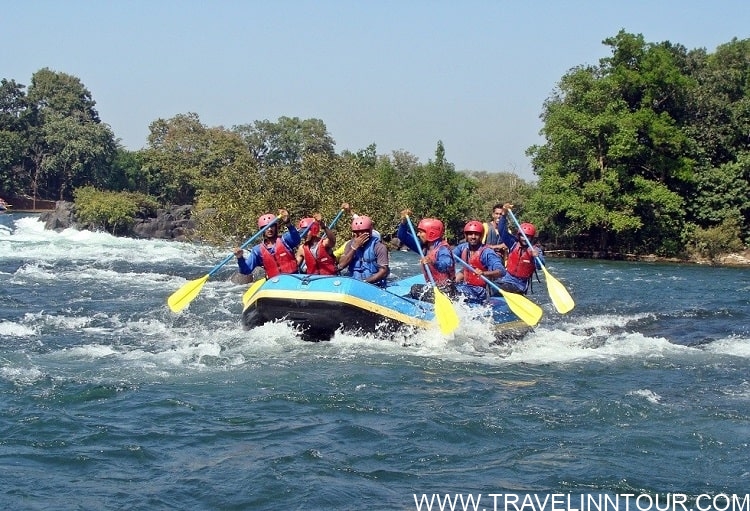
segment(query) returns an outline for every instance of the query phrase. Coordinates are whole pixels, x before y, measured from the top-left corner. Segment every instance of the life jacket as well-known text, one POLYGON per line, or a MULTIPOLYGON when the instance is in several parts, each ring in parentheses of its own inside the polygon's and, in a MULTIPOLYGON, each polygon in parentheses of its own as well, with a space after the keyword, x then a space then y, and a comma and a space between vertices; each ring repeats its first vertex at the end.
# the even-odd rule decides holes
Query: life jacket
MULTIPOLYGON (((424 255, 430 259, 429 267, 430 265, 430 270, 437 286, 441 286, 445 284, 449 281, 455 281, 455 266, 452 264, 447 273, 440 273, 434 263, 437 258, 437 253, 440 247, 445 246, 450 252, 450 246, 444 239, 439 243, 433 244, 424 255)), ((430 282, 429 276, 426 269, 423 264, 423 271, 426 282, 430 282)))
MULTIPOLYGON (((349 275, 359 280, 364 280, 377 273, 379 269, 377 262, 377 257, 375 251, 376 244, 380 242, 380 238, 376 237, 371 237, 365 245, 357 249, 352 257, 351 261, 348 266, 349 275)), ((373 284, 381 287, 385 287, 387 283, 387 276, 373 284)))
POLYGON ((506 269, 513 277, 524 279, 530 279, 534 273, 536 269, 534 258, 529 247, 522 247, 521 242, 516 242, 509 254, 506 264, 506 269))
POLYGON ((332 275, 336 274, 336 263, 335 259, 323 245, 322 240, 318 240, 311 248, 308 244, 303 245, 304 260, 306 267, 306 274, 332 275))
MULTIPOLYGON (((474 268, 485 271, 487 269, 481 261, 481 256, 483 252, 488 246, 483 245, 469 257, 469 246, 461 252, 461 259, 465 261, 474 268)), ((475 274, 474 272, 467 268, 464 272, 464 282, 470 285, 484 287, 485 283, 481 276, 475 274)))
POLYGON ((296 259, 283 242, 281 237, 276 238, 273 255, 266 247, 264 242, 260 246, 260 251, 265 271, 268 278, 282 274, 297 273, 297 267, 296 259))
POLYGON ((491 222, 483 222, 484 229, 484 233, 482 241, 483 244, 492 245, 498 245, 502 243, 502 237, 500 232, 497 227, 491 222))

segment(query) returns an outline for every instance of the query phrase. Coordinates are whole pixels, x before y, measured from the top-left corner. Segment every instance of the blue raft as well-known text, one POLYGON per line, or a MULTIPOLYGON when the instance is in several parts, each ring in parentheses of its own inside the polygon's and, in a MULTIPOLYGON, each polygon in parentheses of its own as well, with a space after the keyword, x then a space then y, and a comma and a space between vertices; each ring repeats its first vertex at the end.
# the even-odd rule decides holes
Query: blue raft
MULTIPOLYGON (((294 274, 283 274, 267 280, 252 293, 243 295, 242 325, 246 330, 271 322, 284 320, 292 323, 300 330, 303 340, 316 341, 329 340, 337 330, 373 333, 385 336, 406 328, 428 329, 436 327, 434 304, 409 297, 411 286, 415 284, 424 284, 424 278, 421 274, 391 283, 384 289, 349 277, 294 274)), ((477 306, 477 316, 485 318, 490 325, 497 341, 520 338, 531 329, 512 313, 502 297, 492 297, 487 306, 477 306)))

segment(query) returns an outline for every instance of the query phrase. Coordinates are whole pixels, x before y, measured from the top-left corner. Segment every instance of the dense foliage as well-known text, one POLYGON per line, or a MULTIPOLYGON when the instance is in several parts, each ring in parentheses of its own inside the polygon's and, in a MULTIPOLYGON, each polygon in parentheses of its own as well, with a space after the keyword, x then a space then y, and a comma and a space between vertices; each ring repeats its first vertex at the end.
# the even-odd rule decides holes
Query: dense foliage
MULTIPOLYGON (((539 188, 529 201, 529 215, 542 229, 566 247, 605 251, 648 252, 671 256, 699 243, 713 229, 730 221, 741 228, 735 233, 746 240, 750 232, 750 195, 747 188, 750 175, 750 40, 730 42, 719 47, 716 53, 708 56, 704 50, 687 51, 684 47, 669 43, 647 44, 641 36, 621 32, 603 43, 612 49, 612 56, 600 60, 600 65, 574 68, 561 79, 557 92, 545 103, 543 112, 545 144, 529 149, 539 179, 539 188)), ((740 238, 724 242, 736 247, 740 238)))
MULTIPOLYGON (((566 73, 542 108, 544 143, 528 149, 538 182, 529 184, 514 174, 455 169, 442 142, 437 140, 434 158, 424 163, 405 151, 379 155, 374 144, 356 152, 335 153, 335 142, 321 119, 282 117, 275 121, 263 120, 228 128, 204 126, 195 112, 152 121, 146 148, 133 152, 118 146, 109 127, 100 121, 90 94, 77 78, 44 68, 33 75, 28 88, 10 79, 0 81, 0 195, 24 194, 47 199, 76 199, 79 214, 114 232, 124 227, 134 208, 143 210, 146 195, 162 205, 190 203, 211 214, 200 215, 201 237, 223 243, 239 243, 257 230, 256 219, 261 214, 286 207, 295 219, 320 211, 330 222, 344 202, 350 202, 355 212, 372 216, 377 227, 385 236, 395 231, 401 209, 410 208, 416 217, 437 216, 446 222, 449 240, 457 240, 467 219, 486 220, 495 203, 512 202, 519 217, 537 224, 547 247, 615 253, 652 253, 672 255, 688 252, 711 256, 743 246, 750 232, 750 40, 731 40, 711 54, 667 42, 647 43, 642 36, 622 32, 602 42, 612 52, 595 66, 579 66, 566 73)), ((336 227, 347 237, 348 217, 336 227)))
POLYGON ((74 193, 75 199, 76 216, 81 223, 116 234, 126 233, 133 224, 137 214, 147 217, 155 213, 159 203, 149 196, 135 192, 123 192, 101 191, 89 186, 76 188, 74 193))
POLYGON ((75 188, 87 184, 108 187, 110 175, 113 171, 112 162, 116 149, 113 135, 108 126, 100 121, 90 93, 77 78, 63 73, 57 73, 45 68, 35 73, 27 90, 13 80, 3 79, 0 83, 0 186, 3 193, 26 193, 36 197, 54 199, 71 199, 75 188))

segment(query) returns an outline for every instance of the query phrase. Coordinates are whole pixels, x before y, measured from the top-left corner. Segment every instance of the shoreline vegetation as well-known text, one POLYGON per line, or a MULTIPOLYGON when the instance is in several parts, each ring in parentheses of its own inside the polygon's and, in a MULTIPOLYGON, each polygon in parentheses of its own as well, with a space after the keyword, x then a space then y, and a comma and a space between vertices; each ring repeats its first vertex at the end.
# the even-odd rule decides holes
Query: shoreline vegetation
MULTIPOLYGON (((597 64, 575 66, 563 75, 541 107, 542 141, 525 150, 536 181, 527 181, 507 169, 457 169, 441 139, 436 140, 434 155, 425 162, 405 150, 380 153, 375 142, 355 150, 339 150, 323 119, 282 116, 277 119, 240 120, 231 127, 205 125, 197 112, 185 112, 150 122, 146 146, 133 152, 122 147, 110 126, 100 118, 93 96, 78 77, 44 67, 34 73, 27 87, 13 79, 2 79, 0 91, 0 132, 4 139, 0 168, 0 195, 32 198, 28 208, 11 202, 15 210, 40 210, 39 199, 75 201, 78 223, 115 234, 145 238, 166 229, 165 237, 175 237, 166 214, 154 223, 156 211, 167 211, 186 225, 195 219, 196 229, 181 234, 214 245, 240 242, 256 229, 256 217, 288 204, 292 219, 314 212, 333 219, 344 199, 357 211, 366 212, 385 235, 403 208, 443 220, 447 240, 460 240, 467 220, 489 221, 496 203, 512 203, 519 218, 536 226, 541 244, 548 250, 575 250, 583 252, 558 252, 559 256, 745 264, 744 252, 750 245, 750 110, 746 99, 750 96, 750 39, 733 39, 711 52, 666 41, 652 42, 623 30, 601 42, 606 50, 597 64)), ((343 238, 349 226, 339 226, 343 238)))
POLYGON ((657 262, 683 264, 692 264, 714 266, 739 267, 750 267, 750 249, 746 249, 740 252, 721 254, 713 258, 701 257, 687 257, 683 258, 675 257, 663 257, 652 254, 641 255, 637 254, 616 254, 591 251, 583 251, 560 249, 544 250, 545 257, 555 258, 576 259, 592 259, 615 260, 634 262, 657 262))
MULTIPOLYGON (((545 256, 552 258, 567 259, 617 260, 621 261, 659 263, 692 264, 728 267, 750 267, 750 249, 719 254, 712 258, 691 256, 687 257, 663 257, 652 254, 617 253, 604 251, 560 249, 545 250, 545 256)), ((194 242, 191 234, 195 227, 191 220, 191 206, 176 206, 168 210, 160 209, 153 216, 139 220, 138 227, 122 236, 143 239, 169 239, 182 242, 194 242)), ((51 209, 47 203, 45 210, 15 210, 11 213, 24 213, 39 214, 41 221, 45 222, 46 229, 59 231, 71 227, 90 230, 104 230, 92 225, 80 223, 75 215, 73 203, 58 200, 51 209)), ((399 250, 399 243, 386 243, 390 250, 399 250)))

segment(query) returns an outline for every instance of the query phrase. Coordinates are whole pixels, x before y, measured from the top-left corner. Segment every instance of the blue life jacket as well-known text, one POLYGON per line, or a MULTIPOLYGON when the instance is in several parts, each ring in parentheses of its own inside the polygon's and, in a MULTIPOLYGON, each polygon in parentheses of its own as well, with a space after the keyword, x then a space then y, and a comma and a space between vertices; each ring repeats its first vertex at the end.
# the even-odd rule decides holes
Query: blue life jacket
MULTIPOLYGON (((355 279, 363 281, 378 272, 379 268, 377 262, 377 257, 375 251, 376 244, 380 242, 380 238, 373 230, 373 235, 364 246, 357 249, 348 266, 349 275, 355 279)), ((387 274, 386 277, 377 282, 372 283, 383 288, 387 285, 387 274)))

